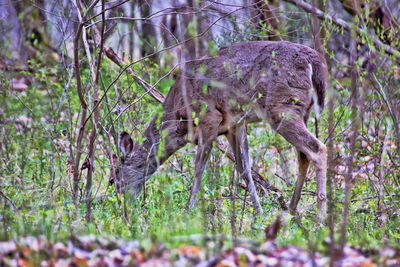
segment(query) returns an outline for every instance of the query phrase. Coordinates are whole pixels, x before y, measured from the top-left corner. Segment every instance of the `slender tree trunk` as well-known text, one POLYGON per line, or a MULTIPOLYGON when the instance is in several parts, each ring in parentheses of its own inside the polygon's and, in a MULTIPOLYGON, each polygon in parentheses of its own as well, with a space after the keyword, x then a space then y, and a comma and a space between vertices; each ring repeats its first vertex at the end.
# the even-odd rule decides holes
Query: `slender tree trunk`
MULTIPOLYGON (((141 41, 143 42, 141 46, 141 50, 142 56, 146 56, 151 54, 155 52, 154 48, 157 42, 156 41, 156 32, 151 20, 145 20, 143 21, 142 22, 142 30, 139 34, 141 41)), ((151 14, 152 0, 141 0, 139 1, 141 17, 146 18, 150 16, 151 14)))
MULTIPOLYGON (((335 128, 334 119, 334 115, 335 95, 332 88, 328 83, 327 87, 329 88, 330 92, 328 100, 328 125, 327 154, 327 190, 328 212, 327 222, 329 230, 330 242, 330 255, 331 259, 330 262, 330 266, 333 267, 335 259, 334 260, 335 252, 335 240, 334 233, 335 235, 334 220, 334 210, 333 191, 335 171, 334 151, 333 138, 330 137, 334 135, 335 128)), ((314 14, 312 16, 312 31, 314 38, 314 48, 320 53, 324 56, 325 50, 324 45, 322 41, 325 37, 325 30, 321 26, 320 22, 317 16, 314 14)), ((329 7, 329 1, 327 0, 323 1, 319 0, 317 5, 317 0, 313 0, 313 5, 314 13, 316 8, 319 7, 319 9, 325 13, 326 11, 326 7, 329 7)), ((316 122, 316 133, 318 136, 318 125, 316 122)))
MULTIPOLYGON (((129 27, 129 53, 131 60, 134 56, 134 23, 136 22, 130 22, 129 27)), ((133 1, 130 3, 131 7, 131 17, 134 18, 135 14, 135 1, 133 1)))
POLYGON ((77 87, 77 91, 80 102, 82 109, 79 131, 78 136, 76 143, 76 153, 73 165, 74 169, 73 180, 73 200, 75 207, 75 212, 79 211, 78 210, 78 195, 80 175, 80 169, 79 169, 81 154, 82 153, 81 148, 84 131, 87 109, 87 104, 84 97, 82 89, 80 73, 79 59, 79 55, 80 41, 83 26, 84 26, 82 17, 80 13, 81 9, 79 1, 75 0, 74 3, 78 16, 80 22, 75 35, 74 42, 74 68, 76 80, 77 87))
POLYGON ((98 55, 97 64, 93 89, 94 107, 92 119, 93 123, 92 129, 89 138, 89 153, 88 157, 89 161, 88 174, 87 172, 86 194, 86 219, 88 222, 91 221, 91 215, 92 193, 92 177, 94 169, 94 160, 93 158, 95 150, 94 146, 96 139, 98 123, 99 111, 99 106, 98 108, 99 100, 99 83, 101 63, 103 53, 104 43, 105 19, 105 0, 101 0, 102 10, 101 16, 102 20, 102 23, 100 35, 100 46, 98 55))
POLYGON ((272 41, 282 41, 281 35, 280 37, 279 33, 280 31, 279 27, 280 23, 275 15, 274 9, 275 7, 276 1, 267 1, 253 0, 253 3, 257 16, 254 15, 253 22, 256 26, 256 28, 260 30, 267 27, 268 35, 268 39, 272 41))
MULTIPOLYGON (((356 40, 357 36, 354 28, 352 31, 350 45, 350 54, 351 76, 352 103, 352 127, 350 135, 350 153, 347 159, 347 171, 345 179, 345 198, 344 207, 343 218, 341 226, 341 233, 340 246, 342 255, 343 257, 343 249, 345 245, 346 241, 346 231, 348 223, 350 196, 353 179, 353 166, 355 158, 356 151, 355 150, 355 145, 358 133, 359 123, 359 114, 358 110, 359 96, 359 91, 357 85, 357 80, 356 57, 357 59, 356 40)), ((356 25, 352 26, 356 28, 356 25)))

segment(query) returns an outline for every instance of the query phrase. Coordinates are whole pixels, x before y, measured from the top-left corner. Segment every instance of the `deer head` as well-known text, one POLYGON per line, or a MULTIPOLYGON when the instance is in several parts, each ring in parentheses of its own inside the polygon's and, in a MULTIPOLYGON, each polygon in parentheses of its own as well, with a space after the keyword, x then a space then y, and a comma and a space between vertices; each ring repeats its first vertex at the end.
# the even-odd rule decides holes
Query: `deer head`
POLYGON ((130 135, 126 132, 122 132, 120 136, 120 149, 122 154, 121 161, 121 165, 119 170, 119 174, 121 179, 121 190, 130 189, 135 196, 138 196, 142 188, 145 181, 146 173, 148 166, 146 163, 147 155, 138 145, 134 143, 130 135))

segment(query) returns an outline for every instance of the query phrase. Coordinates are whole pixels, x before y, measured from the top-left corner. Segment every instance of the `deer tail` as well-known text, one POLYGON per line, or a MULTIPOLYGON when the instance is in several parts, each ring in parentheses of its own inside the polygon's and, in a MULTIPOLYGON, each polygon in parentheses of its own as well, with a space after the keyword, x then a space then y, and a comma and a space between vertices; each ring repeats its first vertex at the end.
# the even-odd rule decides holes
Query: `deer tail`
POLYGON ((317 57, 319 58, 312 58, 311 64, 312 68, 312 81, 315 92, 314 104, 315 112, 317 119, 324 108, 325 100, 326 82, 327 72, 325 59, 321 56, 317 57))

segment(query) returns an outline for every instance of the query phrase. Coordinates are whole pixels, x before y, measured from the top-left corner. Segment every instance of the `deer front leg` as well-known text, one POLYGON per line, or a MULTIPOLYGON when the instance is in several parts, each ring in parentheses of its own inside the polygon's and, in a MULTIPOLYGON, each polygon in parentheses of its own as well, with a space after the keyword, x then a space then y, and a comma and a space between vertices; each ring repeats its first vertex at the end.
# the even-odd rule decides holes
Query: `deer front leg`
POLYGON ((245 126, 242 125, 231 129, 228 132, 227 137, 235 156, 236 169, 240 176, 244 178, 247 184, 247 188, 250 194, 252 202, 254 208, 257 213, 261 214, 263 213, 261 205, 260 205, 254 182, 251 173, 251 169, 249 156, 247 135, 245 126))
POLYGON ((195 164, 195 169, 194 182, 191 191, 188 204, 188 208, 191 209, 196 205, 196 195, 199 191, 201 187, 202 175, 206 167, 207 162, 210 156, 213 141, 217 138, 218 134, 218 127, 222 119, 222 115, 212 106, 208 106, 208 110, 204 115, 200 117, 200 122, 196 129, 197 133, 197 140, 198 148, 196 153, 195 164))
POLYGON ((205 144, 201 145, 200 144, 196 153, 195 164, 195 169, 194 182, 191 189, 188 205, 188 208, 191 209, 195 207, 196 203, 196 195, 199 191, 201 187, 202 175, 206 167, 207 162, 210 156, 211 151, 212 147, 212 141, 214 140, 208 140, 205 144))
POLYGON ((292 198, 289 207, 291 215, 295 215, 298 203, 300 199, 301 195, 302 188, 305 181, 310 161, 305 154, 299 151, 298 152, 298 177, 296 183, 296 184, 292 198))

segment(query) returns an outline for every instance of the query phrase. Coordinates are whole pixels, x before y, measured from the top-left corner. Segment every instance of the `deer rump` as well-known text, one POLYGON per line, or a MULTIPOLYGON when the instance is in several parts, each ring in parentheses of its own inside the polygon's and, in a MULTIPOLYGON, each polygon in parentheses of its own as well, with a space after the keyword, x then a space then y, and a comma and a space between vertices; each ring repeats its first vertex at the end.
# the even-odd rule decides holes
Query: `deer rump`
POLYGON ((221 49, 218 56, 196 60, 186 63, 185 67, 170 90, 163 105, 163 113, 155 117, 145 132, 146 139, 141 145, 135 144, 129 135, 125 132, 121 134, 120 145, 123 156, 121 166, 123 189, 131 188, 135 194, 139 193, 145 182, 167 158, 190 141, 198 146, 195 161, 194 181, 189 200, 189 207, 193 207, 196 201, 196 197, 201 185, 201 178, 211 151, 213 141, 220 135, 226 135, 236 159, 236 167, 239 174, 246 180, 253 204, 258 212, 262 212, 251 175, 246 130, 246 124, 266 120, 276 132, 280 134, 297 149, 299 160, 299 173, 294 194, 289 208, 295 212, 310 161, 315 165, 318 191, 318 203, 319 213, 325 213, 326 147, 308 131, 306 126, 313 104, 317 117, 323 109, 325 92, 326 66, 324 58, 311 48, 288 42, 268 42, 262 41, 239 43, 221 49))

